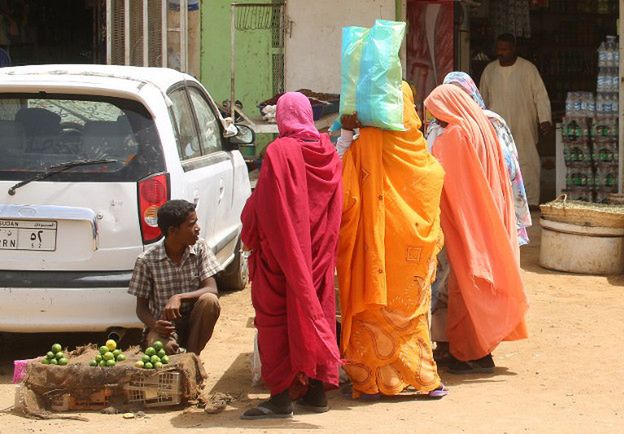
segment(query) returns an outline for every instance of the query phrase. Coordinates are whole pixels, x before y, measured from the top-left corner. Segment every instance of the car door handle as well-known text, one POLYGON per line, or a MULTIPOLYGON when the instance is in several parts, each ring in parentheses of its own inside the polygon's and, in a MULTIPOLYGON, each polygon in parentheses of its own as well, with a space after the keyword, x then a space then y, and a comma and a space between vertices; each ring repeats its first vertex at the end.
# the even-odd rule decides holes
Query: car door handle
POLYGON ((198 190, 195 190, 193 193, 193 202, 196 208, 200 200, 200 194, 198 190))
POLYGON ((219 200, 220 202, 223 198, 225 189, 224 180, 221 178, 219 182, 219 200))

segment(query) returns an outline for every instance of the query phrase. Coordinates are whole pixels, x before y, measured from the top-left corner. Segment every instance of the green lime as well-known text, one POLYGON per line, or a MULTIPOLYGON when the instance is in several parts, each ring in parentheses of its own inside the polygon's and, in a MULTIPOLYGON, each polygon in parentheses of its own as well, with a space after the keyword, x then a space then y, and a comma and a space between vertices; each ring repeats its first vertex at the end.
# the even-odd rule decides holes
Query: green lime
POLYGON ((168 364, 169 362, 169 357, 166 355, 161 358, 161 362, 164 364, 168 364))
POLYGON ((91 360, 89 364, 92 367, 94 367, 98 366, 98 362, 95 360, 91 360))
POLYGON ((56 359, 50 359, 49 362, 49 364, 54 365, 58 365, 58 360, 56 359))
POLYGON ((106 362, 105 360, 101 360, 98 364, 99 367, 106 367, 106 362))
POLYGON ((116 357, 116 361, 119 362, 126 360, 126 356, 124 354, 120 354, 116 357))
POLYGON ((108 359, 110 360, 106 360, 106 366, 108 367, 112 367, 116 365, 116 363, 114 359, 108 359))
POLYGON ((64 357, 63 357, 59 359, 58 360, 58 365, 64 366, 68 364, 68 359, 64 357))
POLYGON ((141 361, 142 359, 143 363, 147 363, 150 362, 150 356, 144 354, 144 356, 143 354, 141 361))
POLYGON ((46 357, 49 359, 51 359, 55 358, 55 353, 51 352, 53 351, 48 351, 50 352, 47 352, 46 357))
POLYGON ((101 346, 99 349, 100 354, 102 354, 102 355, 109 351, 108 347, 104 346, 101 346))
POLYGON ((152 347, 147 347, 145 351, 145 354, 151 357, 152 356, 156 354, 156 350, 152 347))
POLYGON ((157 351, 158 351, 164 348, 164 346, 161 341, 157 340, 152 345, 153 348, 157 351))
POLYGON ((163 364, 160 362, 156 362, 155 364, 154 362, 154 367, 155 369, 159 369, 163 367, 163 364))
POLYGON ((137 368, 144 368, 144 364, 145 365, 143 361, 140 360, 136 362, 134 366, 137 368))
POLYGON ((51 350, 53 353, 57 353, 61 351, 62 351, 62 346, 60 344, 56 343, 52 345, 51 350))
POLYGON ((162 357, 166 356, 166 351, 163 349, 159 349, 157 353, 158 357, 162 358, 162 357))
POLYGON ((66 356, 64 354, 62 351, 55 353, 55 358, 58 360, 66 356))
POLYGON ((153 367, 152 363, 148 362, 144 364, 144 368, 147 369, 153 369, 153 367))
POLYGON ((46 358, 45 358, 41 360, 41 363, 45 365, 46 365, 50 364, 50 360, 46 358))
POLYGON ((117 342, 112 339, 110 339, 106 341, 105 345, 110 351, 114 351, 117 347, 117 342))
POLYGON ((119 349, 116 349, 112 351, 113 355, 116 357, 122 353, 123 352, 119 349))
POLYGON ((160 358, 156 355, 152 355, 150 359, 151 363, 154 364, 161 361, 160 358))
POLYGON ((111 351, 104 353, 102 357, 103 357, 103 359, 107 361, 112 360, 114 360, 115 357, 111 351))
POLYGON ((95 361, 99 363, 99 362, 103 360, 102 355, 98 354, 97 356, 96 354, 95 361))

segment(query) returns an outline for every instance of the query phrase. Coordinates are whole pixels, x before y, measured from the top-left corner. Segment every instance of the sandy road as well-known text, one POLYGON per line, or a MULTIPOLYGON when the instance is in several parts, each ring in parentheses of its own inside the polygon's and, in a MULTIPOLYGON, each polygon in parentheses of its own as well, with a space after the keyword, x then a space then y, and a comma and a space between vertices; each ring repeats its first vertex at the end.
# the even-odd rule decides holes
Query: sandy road
MULTIPOLYGON (((523 275, 531 305, 528 317, 530 339, 522 342, 502 344, 494 353, 497 368, 495 374, 482 376, 456 376, 440 371, 450 390, 449 396, 440 401, 419 401, 403 398, 390 399, 372 403, 355 401, 336 391, 330 395, 331 412, 322 415, 298 414, 290 421, 240 421, 240 412, 266 395, 264 390, 250 387, 250 359, 254 331, 251 325, 253 310, 250 305, 249 290, 222 296, 222 315, 213 340, 201 355, 209 374, 206 391, 227 393, 237 398, 223 413, 208 415, 199 410, 148 412, 149 419, 122 420, 121 415, 84 414, 90 422, 52 420, 44 421, 29 420, 10 414, 0 414, 0 433, 42 432, 71 433, 99 432, 112 429, 126 433, 187 432, 208 428, 215 432, 304 432, 321 431, 342 433, 363 432, 495 432, 503 433, 546 432, 610 433, 624 432, 624 277, 602 277, 570 275, 546 271, 537 265, 539 250, 539 230, 532 229, 532 246, 522 248, 523 275)), ((13 401, 14 387, 11 383, 11 360, 37 355, 53 341, 58 340, 70 346, 96 340, 100 336, 85 334, 8 336, 0 356, 0 408, 9 407, 13 401)))

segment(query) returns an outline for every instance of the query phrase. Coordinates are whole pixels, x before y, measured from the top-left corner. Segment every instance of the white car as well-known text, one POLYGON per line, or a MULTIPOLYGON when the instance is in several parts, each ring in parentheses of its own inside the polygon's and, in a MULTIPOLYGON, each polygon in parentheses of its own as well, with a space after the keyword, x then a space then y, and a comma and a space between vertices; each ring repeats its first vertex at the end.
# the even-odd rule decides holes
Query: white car
POLYGON ((157 208, 169 199, 185 199, 196 204, 202 235, 226 270, 217 278, 220 288, 241 289, 247 282, 246 265, 240 251, 241 211, 251 191, 247 168, 237 145, 252 143, 255 135, 248 127, 232 125, 230 119, 223 119, 206 89, 191 76, 169 69, 98 65, 44 65, 0 69, 0 332, 104 331, 113 328, 142 327, 135 313, 136 299, 126 293, 136 257, 162 238, 156 219, 157 208))

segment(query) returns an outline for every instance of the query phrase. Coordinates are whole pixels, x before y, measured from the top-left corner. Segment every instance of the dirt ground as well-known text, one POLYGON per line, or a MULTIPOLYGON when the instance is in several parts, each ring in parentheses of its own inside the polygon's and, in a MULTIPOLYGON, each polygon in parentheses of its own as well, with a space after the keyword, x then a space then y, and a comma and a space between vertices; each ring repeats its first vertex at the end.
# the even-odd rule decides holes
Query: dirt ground
MULTIPOLYGON (((624 432, 624 276, 612 277, 581 276, 552 272, 539 267, 539 229, 532 228, 532 245, 522 248, 523 276, 531 304, 528 319, 530 338, 526 341, 502 344, 495 352, 496 372, 490 375, 456 376, 440 371, 451 393, 441 401, 425 401, 402 397, 375 402, 360 402, 344 396, 338 390, 330 393, 331 411, 321 415, 297 414, 291 421, 239 421, 240 412, 268 395, 263 389, 251 387, 250 363, 254 333, 249 290, 222 296, 222 314, 213 339, 201 355, 209 376, 207 387, 209 393, 226 392, 236 398, 222 413, 209 415, 198 409, 182 411, 147 411, 149 418, 125 420, 121 415, 82 413, 90 421, 30 420, 8 413, 0 414, 0 433, 43 432, 70 433, 99 432, 112 429, 126 433, 187 432, 208 428, 215 432, 294 432, 323 431, 343 433, 360 432, 398 432, 411 430, 421 432, 496 432, 500 433, 549 432, 609 433, 624 432)), ((12 360, 38 355, 55 339, 71 346, 99 338, 83 334, 8 336, 0 353, 0 410, 13 404, 12 360)))

